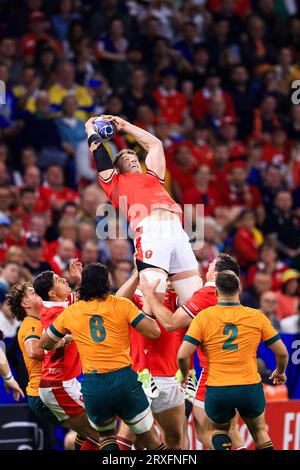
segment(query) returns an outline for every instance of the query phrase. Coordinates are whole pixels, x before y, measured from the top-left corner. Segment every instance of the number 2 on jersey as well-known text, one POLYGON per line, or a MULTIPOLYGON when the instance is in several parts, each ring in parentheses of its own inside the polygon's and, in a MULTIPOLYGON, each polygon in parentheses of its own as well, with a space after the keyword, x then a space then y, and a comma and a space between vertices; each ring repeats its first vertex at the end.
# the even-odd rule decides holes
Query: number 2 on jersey
POLYGON ((224 327, 223 334, 227 336, 230 335, 230 337, 224 342, 223 346, 223 350, 232 351, 238 350, 238 345, 236 344, 232 344, 235 339, 237 338, 238 332, 238 328, 233 324, 228 324, 224 327))
POLYGON ((105 329, 103 325, 103 319, 101 316, 95 315, 90 318, 90 319, 89 323, 91 336, 94 341, 99 343, 104 341, 106 337, 106 333, 105 329))

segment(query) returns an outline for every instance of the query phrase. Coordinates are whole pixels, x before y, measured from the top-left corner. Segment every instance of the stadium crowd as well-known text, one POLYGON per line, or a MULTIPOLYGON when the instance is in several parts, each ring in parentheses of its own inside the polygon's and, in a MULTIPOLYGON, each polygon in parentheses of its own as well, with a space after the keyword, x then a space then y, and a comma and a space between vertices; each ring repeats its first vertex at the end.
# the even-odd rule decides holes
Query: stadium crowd
MULTIPOLYGON (((294 333, 300 331, 299 289, 300 267, 300 104, 294 104, 292 98, 292 81, 300 79, 300 5, 298 1, 276 0, 184 0, 120 0, 27 0, 23 2, 0 0, 0 80, 6 84, 6 103, 0 106, 0 328, 7 337, 15 337, 19 324, 12 316, 5 299, 10 288, 17 282, 30 281, 48 268, 70 280, 68 267, 73 257, 85 264, 100 261, 108 266, 114 292, 130 277, 133 266, 133 243, 121 238, 101 240, 96 235, 97 208, 107 200, 97 181, 97 173, 86 142, 84 123, 89 116, 102 114, 119 115, 157 136, 163 143, 167 160, 167 189, 179 204, 204 204, 204 245, 194 249, 203 277, 211 261, 222 251, 235 255, 242 270, 243 290, 241 300, 243 305, 262 309, 279 331, 294 333)), ((112 153, 126 147, 134 148, 143 158, 143 153, 131 136, 117 134, 109 144, 112 153)))

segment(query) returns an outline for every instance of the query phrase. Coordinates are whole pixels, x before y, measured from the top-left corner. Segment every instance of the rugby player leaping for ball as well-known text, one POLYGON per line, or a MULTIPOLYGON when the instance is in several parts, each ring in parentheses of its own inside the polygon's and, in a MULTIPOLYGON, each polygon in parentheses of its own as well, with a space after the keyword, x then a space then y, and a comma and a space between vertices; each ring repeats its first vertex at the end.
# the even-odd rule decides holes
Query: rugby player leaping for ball
POLYGON ((202 281, 199 275, 197 262, 191 247, 188 236, 181 226, 181 209, 169 195, 163 186, 166 166, 164 151, 161 141, 146 131, 116 116, 101 116, 104 120, 113 122, 118 130, 131 134, 142 147, 148 152, 145 161, 147 170, 145 175, 142 171, 137 154, 131 149, 122 149, 114 158, 114 164, 94 127, 95 116, 86 121, 86 129, 89 147, 93 154, 99 176, 100 184, 113 206, 121 211, 127 218, 134 233, 134 237, 136 265, 139 272, 143 272, 149 282, 160 281, 155 291, 164 296, 166 289, 166 282, 168 275, 178 296, 179 303, 183 304, 194 292, 202 287, 202 281))

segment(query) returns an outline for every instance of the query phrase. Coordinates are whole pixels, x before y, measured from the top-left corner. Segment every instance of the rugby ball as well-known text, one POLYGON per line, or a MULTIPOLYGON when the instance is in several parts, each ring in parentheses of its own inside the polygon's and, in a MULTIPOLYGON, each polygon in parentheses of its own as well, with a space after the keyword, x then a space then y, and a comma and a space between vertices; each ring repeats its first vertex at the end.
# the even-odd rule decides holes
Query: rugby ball
POLYGON ((115 124, 111 121, 102 120, 100 117, 95 119, 94 124, 95 131, 97 132, 102 139, 110 139, 114 136, 117 131, 115 124))

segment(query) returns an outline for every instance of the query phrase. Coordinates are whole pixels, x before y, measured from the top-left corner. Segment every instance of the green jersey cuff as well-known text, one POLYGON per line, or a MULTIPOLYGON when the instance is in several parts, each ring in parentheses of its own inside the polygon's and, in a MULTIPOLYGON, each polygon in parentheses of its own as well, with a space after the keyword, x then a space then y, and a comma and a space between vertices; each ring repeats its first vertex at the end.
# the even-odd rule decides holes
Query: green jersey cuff
POLYGON ((183 339, 183 340, 191 343, 195 345, 196 346, 198 346, 202 343, 200 342, 194 338, 188 335, 185 335, 183 339))
POLYGON ((265 341, 264 344, 267 346, 271 345, 277 341, 280 340, 280 336, 281 335, 277 334, 275 336, 265 341))
POLYGON ((52 325, 54 324, 50 325, 49 329, 51 333, 59 339, 63 338, 65 335, 65 333, 61 333, 52 325))
POLYGON ((29 335, 31 336, 27 336, 24 341, 24 343, 31 339, 35 339, 39 340, 40 338, 40 336, 34 335, 29 335))
POLYGON ((131 323, 131 325, 134 329, 138 324, 139 322, 145 318, 145 314, 144 313, 140 313, 131 323))

